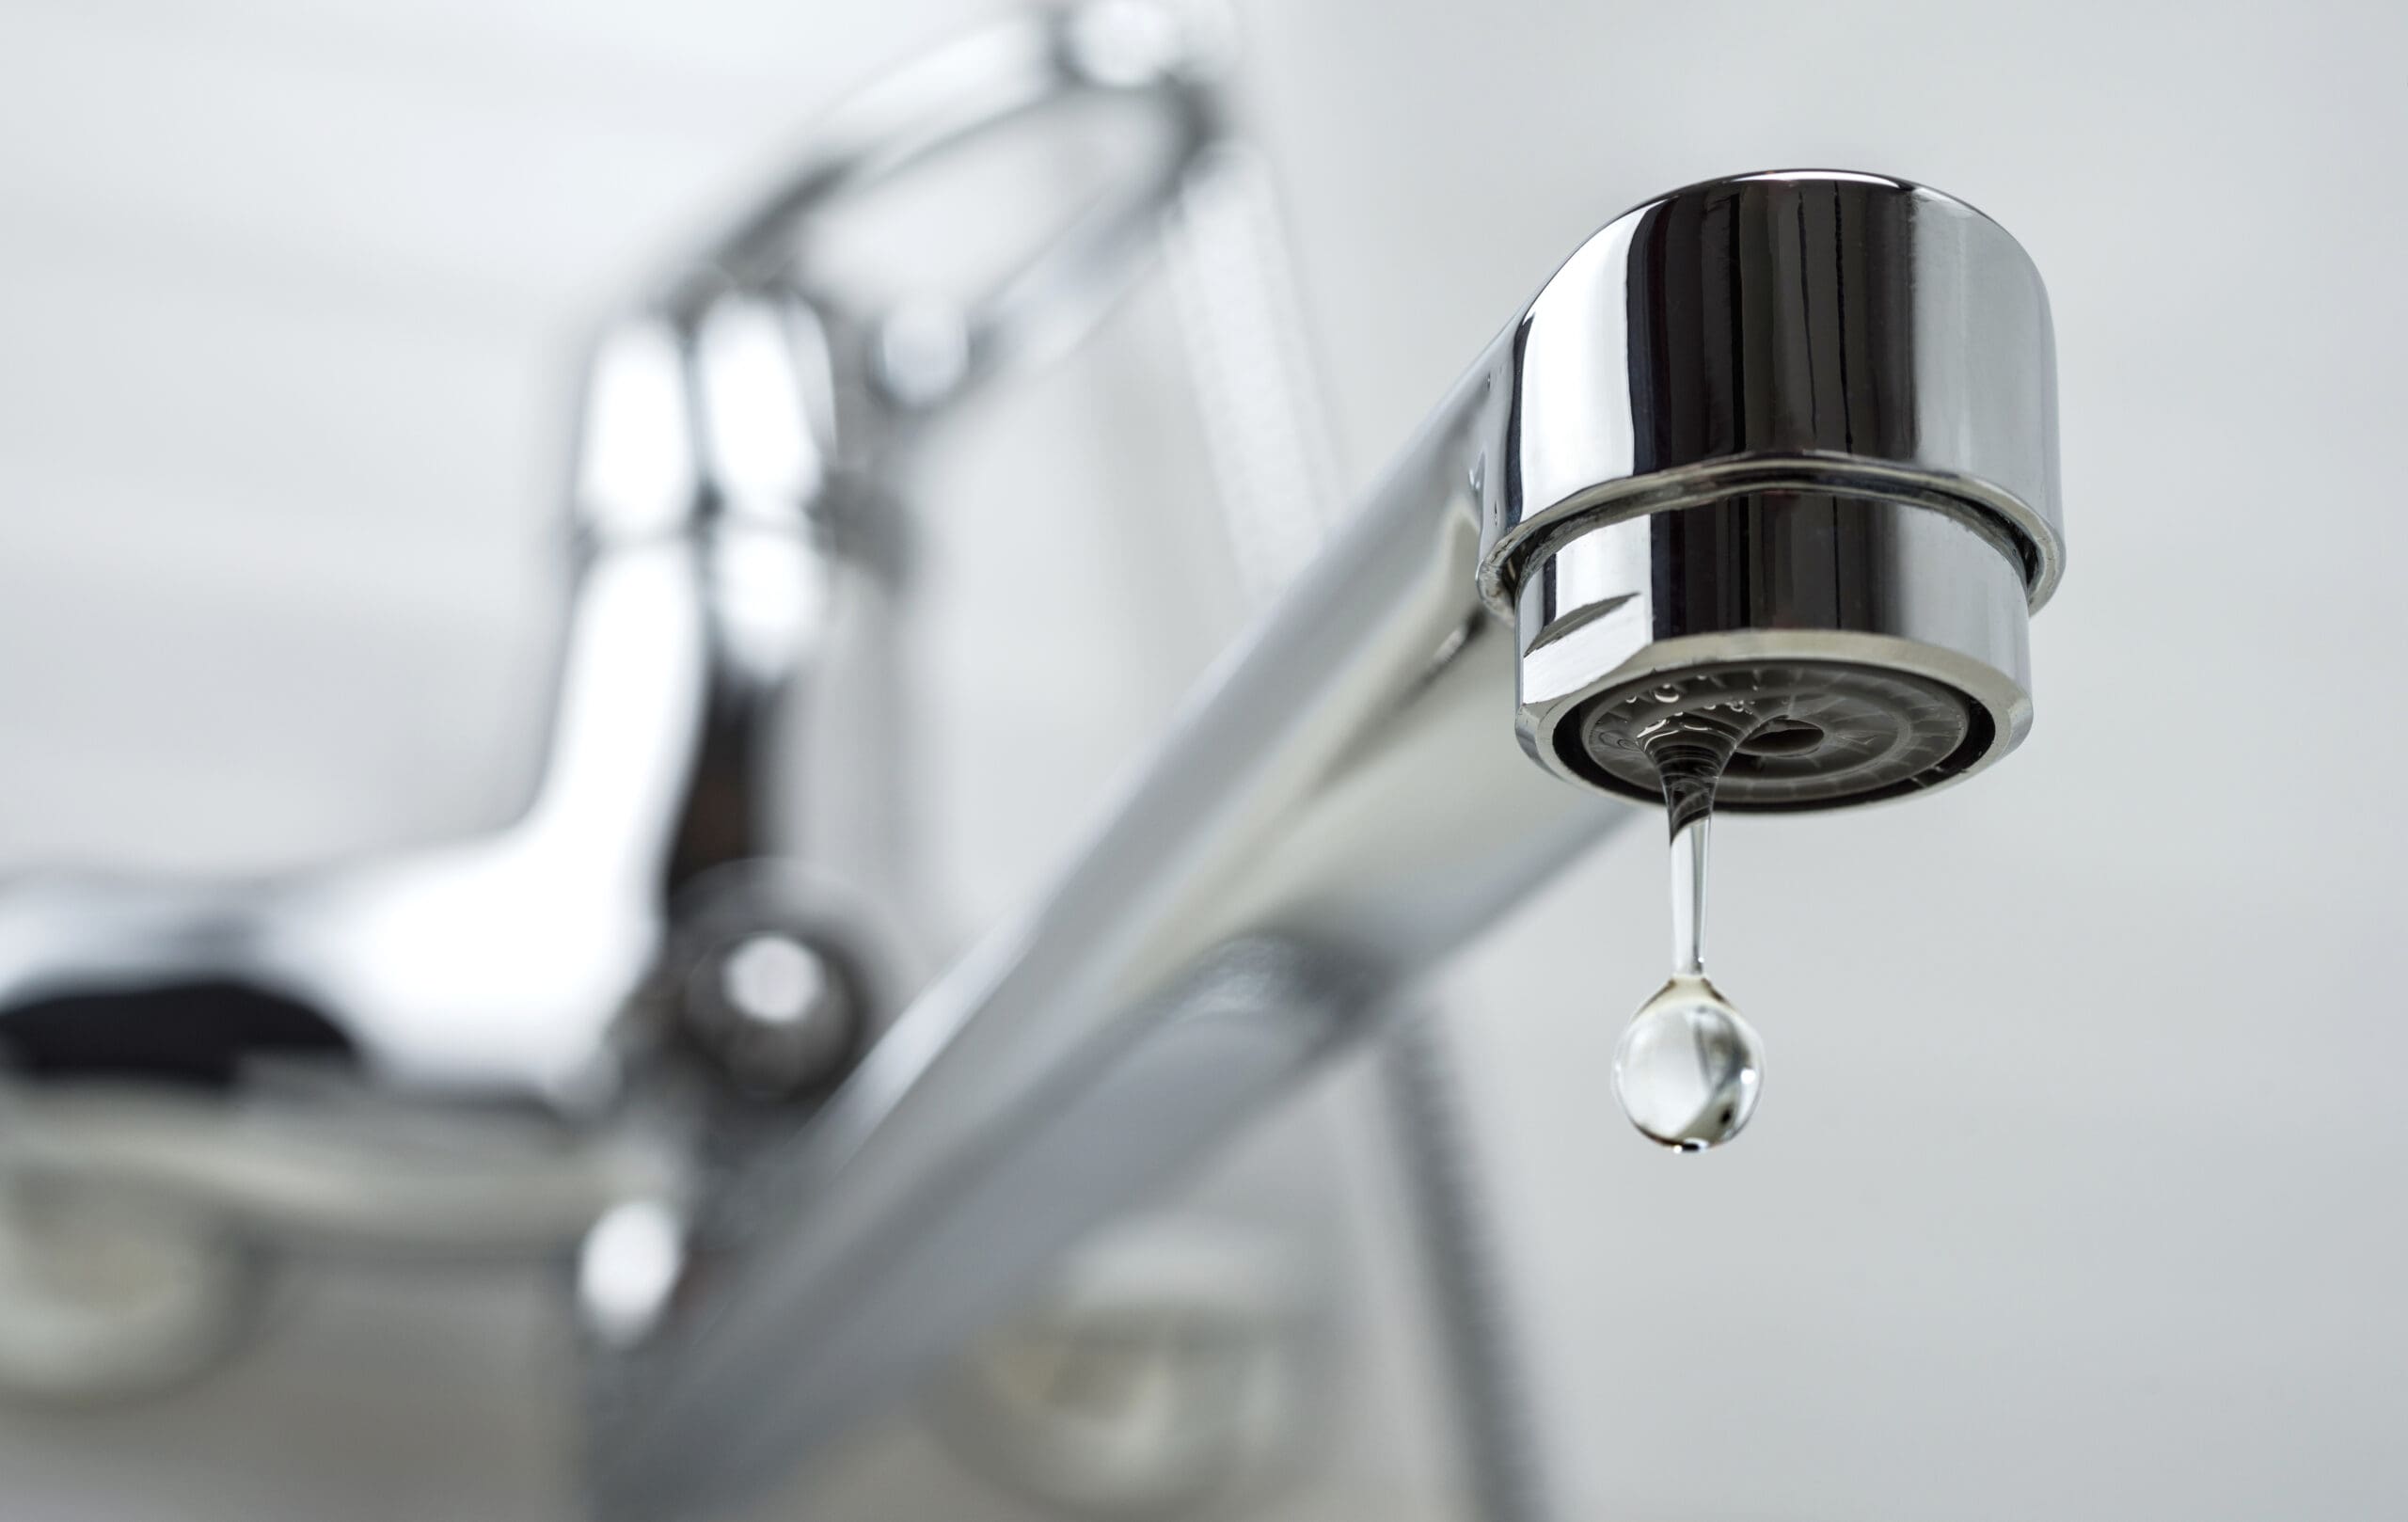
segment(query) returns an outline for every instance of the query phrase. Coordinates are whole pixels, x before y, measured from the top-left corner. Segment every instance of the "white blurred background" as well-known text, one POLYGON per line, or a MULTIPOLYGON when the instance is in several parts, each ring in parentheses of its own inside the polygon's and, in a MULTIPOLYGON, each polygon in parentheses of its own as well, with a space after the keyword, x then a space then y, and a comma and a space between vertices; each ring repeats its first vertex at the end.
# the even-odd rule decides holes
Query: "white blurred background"
MULTIPOLYGON (((1599 221, 1665 187, 1751 167, 1837 165, 1923 180, 1979 204, 2025 243, 2049 280, 2058 324, 2070 575, 2035 628, 2037 729, 2017 757, 1962 790, 1866 814, 1731 825, 1719 834, 1715 961, 1771 1048, 1767 1100, 1743 1145, 1671 1162, 1628 1134, 1604 1082, 1620 1023, 1658 979, 1665 909, 1652 830, 1629 831, 1465 959, 1446 987, 1556 1480, 1570 1516, 1696 1522, 2377 1516, 2408 1511, 2397 1453, 2408 1404, 2408 1113, 2400 1105, 2403 807, 2384 769, 2408 740, 2396 668, 2408 535, 2387 453, 2404 409, 2408 14, 2392 6, 1434 4, 1244 3, 1248 118, 1281 183, 1349 480, 1368 480, 1522 297, 1599 221)), ((839 93, 994 7, 911 0, 880 4, 8 0, 0 29, 0 860, 248 870, 474 829, 508 816, 529 780, 558 613, 562 448, 579 342, 636 277, 788 155, 839 93)), ((1041 883, 1143 734, 1237 625, 1234 579, 1195 554, 1197 454, 1160 295, 1141 296, 1071 365, 967 419, 927 469, 931 672, 978 746, 934 768, 926 824, 973 919, 1002 912, 1041 883)), ((0 1514, 32 1516, 557 1517, 568 1423, 538 1286, 356 1287, 313 1286, 212 1396, 100 1419, 0 1412, 0 1514)), ((1375 1374, 1339 1393, 1381 1413, 1320 1515, 1419 1515, 1430 1419, 1375 1374)), ((860 1481, 813 1515, 976 1514, 904 1482, 884 1504, 860 1481)), ((1377 1250, 1356 1252, 1357 1298, 1394 1299, 1377 1250)))

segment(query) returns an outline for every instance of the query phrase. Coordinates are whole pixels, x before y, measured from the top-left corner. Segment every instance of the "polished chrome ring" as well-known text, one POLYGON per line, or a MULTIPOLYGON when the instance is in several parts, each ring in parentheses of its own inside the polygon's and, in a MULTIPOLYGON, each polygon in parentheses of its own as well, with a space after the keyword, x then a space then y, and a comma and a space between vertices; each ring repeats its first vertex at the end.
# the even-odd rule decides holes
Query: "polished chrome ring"
POLYGON ((1990 527, 2014 550, 2033 610, 2045 603, 2063 573, 2052 333, 2046 293, 2028 255, 2002 228, 1967 204, 1921 185, 1873 175, 1803 169, 1693 184, 1639 207, 1603 227, 1560 269, 1525 311, 1486 386, 1492 457, 1481 461, 1482 596, 1502 614, 1535 551, 1590 525, 1769 489, 1846 494, 1936 508, 1990 527))
POLYGON ((2032 721, 2024 582, 1993 535, 1954 515, 1877 499, 1780 491, 1752 493, 1598 525, 1546 547, 1523 577, 1516 611, 1520 739, 1535 760, 1565 779, 1640 801, 1656 796, 1652 763, 1614 740, 1642 722, 1703 707, 1735 708, 1765 723, 1766 750, 1736 755, 1719 785, 1719 807, 1772 811, 1837 807, 1921 791, 1971 775, 2020 744, 2032 721))

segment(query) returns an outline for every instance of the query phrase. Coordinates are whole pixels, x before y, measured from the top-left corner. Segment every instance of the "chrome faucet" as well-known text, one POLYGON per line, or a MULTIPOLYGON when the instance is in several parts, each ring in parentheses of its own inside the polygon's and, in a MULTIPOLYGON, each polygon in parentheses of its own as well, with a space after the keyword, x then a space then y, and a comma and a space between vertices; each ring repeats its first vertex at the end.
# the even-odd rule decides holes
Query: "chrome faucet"
POLYGON ((1976 211, 1933 191, 1876 176, 1802 171, 1706 182, 1637 208, 1595 233, 1503 329, 1362 507, 1161 745, 1137 789, 1038 911, 997 935, 920 997, 783 1159, 780 1206, 608 1445, 604 1492, 639 1516, 685 1498, 731 1495, 837 1426, 866 1388, 909 1374, 992 1311, 1055 1245, 1218 1135, 1338 1046, 1371 1030, 1395 991, 1621 820, 1647 787, 1616 741, 1638 720, 1735 702, 1808 734, 1742 753, 1726 783, 1727 807, 1839 807, 1944 784, 2006 753, 2030 728, 2025 621, 2060 575, 2052 337, 2042 286, 2022 250, 1976 211))
MULTIPOLYGON (((1709 182, 1639 206, 1587 240, 1479 357, 1390 470, 1161 740, 1136 786, 1044 900, 930 981, 895 844, 889 467, 953 397, 1073 339, 1151 252, 1159 221, 1223 140, 1209 45, 1167 9, 1103 0, 1003 23, 898 78, 835 124, 829 148, 604 333, 593 358, 575 474, 579 574, 544 780, 524 817, 496 836, 266 883, 164 885, 44 875, 0 896, 0 1127, 11 1181, 163 1195, 244 1245, 326 1237, 400 1247, 555 1253, 649 1230, 657 1272, 588 1282, 593 1499, 607 1517, 662 1518, 737 1503, 1005 1310, 1061 1248, 1384 1022, 1402 989, 1653 796, 1646 726, 1712 709, 1746 718, 1720 804, 1744 811, 1844 807, 1951 783, 2005 755, 2032 723, 2025 625, 2062 574, 2050 315, 2036 272, 2004 230, 1941 193, 1877 176, 1804 170, 1709 182), (1167 125, 1162 154, 986 300, 865 314, 814 285, 799 246, 842 197, 1006 119, 1095 93, 1139 103, 1167 125)), ((181 1320, 10 1378, 27 1386, 147 1385, 195 1369, 235 1318, 233 1271, 181 1320)))

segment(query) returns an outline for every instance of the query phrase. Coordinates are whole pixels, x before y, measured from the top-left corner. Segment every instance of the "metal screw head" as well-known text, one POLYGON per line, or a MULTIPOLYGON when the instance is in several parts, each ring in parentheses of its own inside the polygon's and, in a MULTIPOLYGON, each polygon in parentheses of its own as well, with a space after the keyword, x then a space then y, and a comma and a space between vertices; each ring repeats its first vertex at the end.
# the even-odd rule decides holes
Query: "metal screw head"
POLYGON ((703 955, 689 975, 682 996, 686 1022, 702 1047, 747 1091, 767 1096, 784 1096, 812 1088, 838 1072, 852 1047, 861 1014, 849 979, 837 963, 803 936, 781 929, 753 929, 730 939, 703 955))

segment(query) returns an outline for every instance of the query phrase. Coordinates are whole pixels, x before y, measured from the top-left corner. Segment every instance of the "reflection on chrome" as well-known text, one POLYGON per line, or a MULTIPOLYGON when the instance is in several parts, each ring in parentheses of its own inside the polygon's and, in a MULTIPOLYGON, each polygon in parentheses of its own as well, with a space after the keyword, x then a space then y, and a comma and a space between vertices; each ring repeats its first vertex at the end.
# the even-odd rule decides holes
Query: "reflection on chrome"
MULTIPOLYGON (((1326 1054, 1380 1028, 1416 977, 1631 814, 1612 720, 1642 697, 1671 713, 1806 689, 1936 691, 1960 722, 1952 745, 1877 777, 1840 740, 1733 772, 1725 807, 1839 807, 1963 777, 2013 750, 2032 713, 2024 623, 2062 573, 2049 311, 2036 273, 2011 238, 1957 200, 1877 175, 1786 172, 1694 185, 1628 213, 1588 240, 1517 314, 1157 747, 1138 784, 1046 897, 933 979, 895 839, 891 475, 963 393, 1062 352, 1151 258, 1166 212, 1194 215, 1229 184, 1212 37, 1153 4, 1106 0, 999 23, 905 71, 829 125, 826 148, 603 332, 592 354, 575 463, 576 584, 539 785, 520 818, 496 833, 262 881, 198 883, 45 874, 0 892, 0 1385, 55 1391, 71 1364, 116 1390, 187 1377, 239 1331, 250 1277, 291 1245, 569 1260, 593 1365, 592 1498, 605 1516, 666 1519, 739 1504, 1018 1304, 1066 1246, 1290 1089, 1326 1054), (871 311, 813 283, 797 233, 863 188, 1055 102, 1101 95, 1151 111, 1164 149, 984 295, 871 311), (150 1273, 117 1300, 60 1308, 65 1354, 15 1314, 45 1260, 112 1231, 150 1273), (772 733, 811 735, 800 789, 771 788, 772 733)), ((1244 489, 1270 510, 1244 527, 1268 560, 1321 540, 1324 488, 1301 465, 1244 489)), ((1184 269, 1182 300, 1230 350, 1265 349, 1280 308, 1233 297, 1210 262, 1184 269)), ((955 1396, 1059 1439, 1051 1419, 990 1365, 955 1396)), ((1196 1302, 1250 1339, 1279 1306, 1221 1284, 1196 1302)), ((1110 1474, 1056 1487, 1154 1495, 1169 1480, 1110 1474)))

